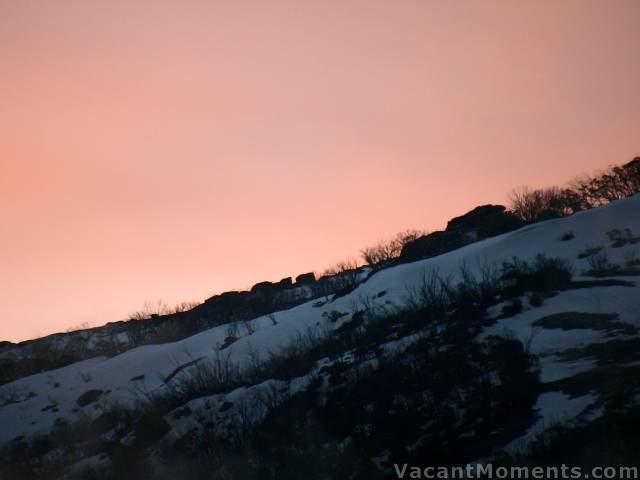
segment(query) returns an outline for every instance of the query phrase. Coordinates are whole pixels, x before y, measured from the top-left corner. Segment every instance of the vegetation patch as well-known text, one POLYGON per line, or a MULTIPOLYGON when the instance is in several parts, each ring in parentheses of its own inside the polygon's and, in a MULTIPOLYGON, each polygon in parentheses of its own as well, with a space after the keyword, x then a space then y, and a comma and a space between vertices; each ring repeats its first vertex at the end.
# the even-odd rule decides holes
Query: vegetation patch
MULTIPOLYGON (((638 445, 640 445, 640 408, 634 407, 627 409, 607 412, 602 416, 588 423, 580 425, 558 424, 539 434, 529 446, 527 450, 513 455, 502 454, 494 462, 494 467, 500 466, 557 467, 568 465, 589 469, 599 466, 638 466, 638 445)), ((634 478, 631 476, 615 478, 634 478)))
POLYGON ((348 315, 348 312, 342 312, 335 310, 333 310, 329 312, 325 312, 321 315, 325 318, 329 319, 332 323, 335 322, 341 318, 348 315))
POLYGON ((571 348, 558 354, 563 361, 573 361, 586 358, 590 358, 595 360, 599 366, 619 365, 640 360, 640 338, 630 338, 628 339, 616 339, 601 343, 592 344, 582 347, 571 348))
POLYGON ((606 232, 607 236, 612 243, 612 248, 620 248, 625 246, 629 244, 635 244, 640 242, 640 237, 635 237, 630 229, 626 228, 627 229, 616 229, 606 232))
POLYGON ((173 415, 173 419, 178 419, 191 416, 193 414, 192 410, 189 406, 185 406, 176 410, 173 415))
MULTIPOLYGON (((516 259, 501 266, 484 265, 475 274, 463 264, 458 284, 433 272, 425 273, 422 284, 408 291, 406 308, 382 310, 367 298, 360 301, 352 318, 335 330, 328 321, 326 328, 309 327, 275 352, 250 352, 248 361, 242 368, 219 349, 212 358, 175 367, 162 390, 141 393, 140 403, 130 410, 113 405, 108 412, 109 436, 101 434, 91 418, 61 426, 55 440, 61 454, 39 477, 54 478, 53 471, 87 456, 104 453, 111 462, 101 478, 118 478, 118 473, 145 463, 151 447, 167 457, 160 467, 166 478, 209 478, 211 472, 219 472, 222 478, 265 479, 311 479, 376 478, 379 472, 370 459, 384 457, 393 462, 422 464, 426 458, 459 463, 491 454, 491 449, 523 434, 535 420, 534 404, 541 387, 537 377, 536 359, 517 339, 493 337, 475 342, 477 333, 490 322, 486 310, 491 306, 536 294, 543 299, 571 286, 572 270, 565 261, 540 256, 526 262, 516 259), (255 398, 267 411, 256 420, 243 398, 233 405, 223 404, 225 428, 221 432, 217 412, 176 441, 166 438, 168 415, 184 416, 187 401, 273 380, 287 381, 307 376, 310 383, 303 392, 255 398), (316 371, 319 360, 327 361, 330 367, 316 371)), ((2 450, 0 465, 10 467, 14 458, 9 450, 2 450)), ((259 389, 246 389, 257 396, 259 389)))
POLYGON ((532 262, 523 261, 515 258, 510 262, 505 262, 502 269, 503 273, 501 279, 509 283, 503 290, 505 296, 513 297, 520 296, 527 292, 548 292, 566 289, 570 286, 573 273, 570 265, 564 260, 557 258, 549 258, 539 254, 532 262))
POLYGON ((76 401, 76 403, 79 407, 83 407, 96 402, 105 392, 99 389, 93 389, 87 391, 80 395, 76 401))
POLYGON ((544 296, 543 296, 538 293, 533 293, 529 295, 528 300, 531 307, 539 307, 543 305, 544 303, 544 296))
POLYGON ((165 384, 168 383, 174 378, 182 371, 187 368, 191 367, 195 365, 203 359, 199 358, 178 366, 166 377, 164 379, 165 384))
POLYGON ((508 318, 517 315, 523 311, 523 306, 522 302, 519 298, 515 298, 503 306, 502 311, 502 315, 498 318, 508 318))
POLYGON ((237 336, 233 335, 228 335, 224 340, 223 344, 220 346, 220 350, 224 350, 230 346, 238 340, 237 336))
POLYGON ((536 420, 533 408, 539 389, 534 359, 517 340, 492 337, 482 344, 468 341, 469 336, 456 329, 456 334, 426 336, 411 347, 359 368, 339 362, 334 369, 327 369, 305 390, 270 405, 266 417, 257 425, 247 424, 247 419, 241 416, 231 430, 221 434, 211 427, 198 432, 190 432, 164 452, 172 465, 181 465, 189 478, 203 478, 208 471, 224 472, 229 478, 256 479, 309 479, 380 478, 380 473, 370 459, 388 451, 388 464, 395 462, 421 463, 431 458, 438 462, 459 463, 490 453, 491 445, 520 435, 536 420), (453 340, 456 347, 445 351, 438 347, 453 340), (207 445, 216 455, 206 455, 201 445, 207 445), (507 407, 512 415, 501 414, 507 407))
POLYGON ((640 267, 640 257, 638 254, 637 250, 633 250, 629 252, 628 252, 625 258, 625 265, 628 267, 640 267))
POLYGON ((640 268, 625 268, 613 265, 607 268, 595 269, 588 270, 582 274, 586 276, 597 277, 625 276, 640 276, 640 268))
POLYGON ((575 238, 575 236, 573 232, 571 231, 566 231, 568 232, 564 232, 560 238, 560 241, 569 241, 575 238))
POLYGON ((584 259, 593 256, 597 254, 603 250, 603 246, 599 246, 597 247, 588 247, 584 250, 578 254, 577 258, 580 259, 584 259))
POLYGON ((551 329, 572 330, 577 329, 588 329, 605 331, 609 333, 617 332, 615 333, 633 334, 637 333, 637 328, 630 324, 623 322, 615 322, 619 315, 615 313, 597 313, 575 312, 564 312, 546 316, 534 322, 533 325, 540 327, 551 329))
POLYGON ((559 390, 573 397, 578 397, 594 392, 599 394, 599 401, 609 406, 620 406, 626 404, 633 395, 637 394, 640 389, 640 366, 604 366, 557 381, 545 384, 546 391, 555 391, 559 390))
POLYGON ((46 406, 41 409, 41 412, 45 412, 49 411, 56 412, 60 409, 58 409, 58 404, 56 403, 52 403, 46 406))
POLYGON ((615 264, 610 262, 607 252, 604 250, 596 254, 587 258, 590 269, 582 273, 587 276, 597 277, 618 276, 622 276, 626 275, 633 276, 640 275, 640 269, 629 265, 628 261, 626 265, 615 264))
POLYGON ((617 279, 603 279, 599 280, 579 280, 570 282, 570 283, 567 289, 596 288, 594 287, 613 287, 617 286, 626 287, 634 287, 636 283, 617 279))

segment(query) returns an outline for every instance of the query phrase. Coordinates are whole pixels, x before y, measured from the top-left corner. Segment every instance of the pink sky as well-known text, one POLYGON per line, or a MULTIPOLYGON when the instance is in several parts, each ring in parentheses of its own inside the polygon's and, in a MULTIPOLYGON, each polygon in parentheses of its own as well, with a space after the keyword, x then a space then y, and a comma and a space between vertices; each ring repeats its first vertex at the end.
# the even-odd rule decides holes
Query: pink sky
POLYGON ((504 203, 509 190, 519 185, 546 186, 613 163, 623 163, 640 153, 640 4, 637 0, 513 1, 198 1, 61 0, 55 1, 0 0, 0 339, 23 340, 86 322, 97 325, 123 318, 149 300, 201 300, 218 292, 322 268, 406 227, 440 229, 448 219, 483 203, 504 203))

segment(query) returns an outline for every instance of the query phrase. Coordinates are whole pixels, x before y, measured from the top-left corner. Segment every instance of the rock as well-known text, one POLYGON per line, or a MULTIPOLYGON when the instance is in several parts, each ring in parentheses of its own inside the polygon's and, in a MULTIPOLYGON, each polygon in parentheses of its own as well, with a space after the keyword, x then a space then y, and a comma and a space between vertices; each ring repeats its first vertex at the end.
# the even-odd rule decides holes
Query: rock
POLYGON ((274 285, 277 289, 281 290, 283 289, 292 288, 293 284, 292 277, 287 277, 282 279, 274 285))
POLYGON ((287 277, 282 279, 277 283, 266 281, 255 284, 251 289, 251 293, 264 293, 284 290, 285 289, 292 288, 293 284, 292 277, 287 277))
POLYGON ((413 261, 438 255, 461 247, 472 242, 466 236, 456 232, 437 231, 417 239, 404 245, 401 252, 400 259, 404 261, 413 261))
POLYGON ((486 205, 477 207, 463 215, 450 220, 445 231, 437 231, 408 243, 403 247, 400 257, 401 261, 413 261, 438 255, 451 251, 473 242, 501 234, 521 227, 525 224, 514 215, 506 211, 506 207, 501 205, 486 205))
POLYGON ((258 283, 251 287, 250 291, 253 293, 264 291, 267 291, 273 288, 275 284, 272 282, 267 281, 263 281, 258 283))
POLYGON ((316 283, 316 281, 315 274, 312 272, 311 272, 299 275, 295 278, 295 283, 301 285, 311 285, 316 283))
POLYGON ((245 291, 230 291, 207 298, 204 302, 205 304, 208 303, 229 304, 233 304, 244 299, 249 293, 245 291))
POLYGON ((450 220, 447 225, 446 231, 469 235, 478 240, 498 235, 521 227, 525 224, 517 217, 509 212, 506 212, 506 207, 501 205, 483 205, 475 208, 469 212, 463 215, 450 220))

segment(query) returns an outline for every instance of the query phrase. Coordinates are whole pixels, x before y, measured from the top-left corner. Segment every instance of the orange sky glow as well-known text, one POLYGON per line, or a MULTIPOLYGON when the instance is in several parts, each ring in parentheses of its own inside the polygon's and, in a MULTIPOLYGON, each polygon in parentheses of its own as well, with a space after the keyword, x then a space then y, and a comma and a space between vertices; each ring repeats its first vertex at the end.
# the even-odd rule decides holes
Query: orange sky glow
POLYGON ((505 203, 512 187, 562 184, 577 176, 640 155, 640 2, 634 0, 438 1, 434 0, 260 1, 0 0, 0 340, 25 340, 87 322, 94 326, 122 319, 148 301, 202 300, 215 293, 323 268, 403 229, 441 229, 448 219, 483 203, 505 203))

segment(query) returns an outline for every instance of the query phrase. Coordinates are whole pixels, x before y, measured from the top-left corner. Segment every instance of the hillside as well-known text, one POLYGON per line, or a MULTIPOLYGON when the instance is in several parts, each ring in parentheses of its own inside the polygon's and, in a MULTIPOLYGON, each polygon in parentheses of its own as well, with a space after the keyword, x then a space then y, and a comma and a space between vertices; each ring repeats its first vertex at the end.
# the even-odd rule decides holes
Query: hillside
MULTIPOLYGON (((551 442, 576 429, 596 428, 599 418, 635 418, 640 382, 640 194, 564 218, 539 222, 429 258, 362 273, 362 283, 342 296, 318 291, 262 316, 217 325, 178 341, 134 347, 113 356, 98 356, 0 385, 1 478, 139 478, 154 470, 154 478, 206 478, 253 478, 392 478, 393 462, 444 465, 481 461, 524 462, 545 454, 542 446, 534 452, 528 446, 551 442)), ((545 461, 593 461, 568 445, 563 458, 548 456, 545 461)), ((624 449, 610 453, 626 459, 624 449)))
POLYGON ((313 273, 299 275, 294 283, 290 277, 276 283, 260 282, 247 291, 231 291, 210 297, 198 305, 180 304, 170 312, 162 302, 149 306, 150 310, 133 313, 129 319, 91 328, 81 328, 15 344, 7 342, 0 343, 0 385, 36 373, 47 371, 101 355, 110 357, 142 345, 158 344, 176 341, 215 326, 228 323, 232 320, 244 321, 282 309, 291 307, 335 290, 336 277, 327 276, 316 280, 313 273))

